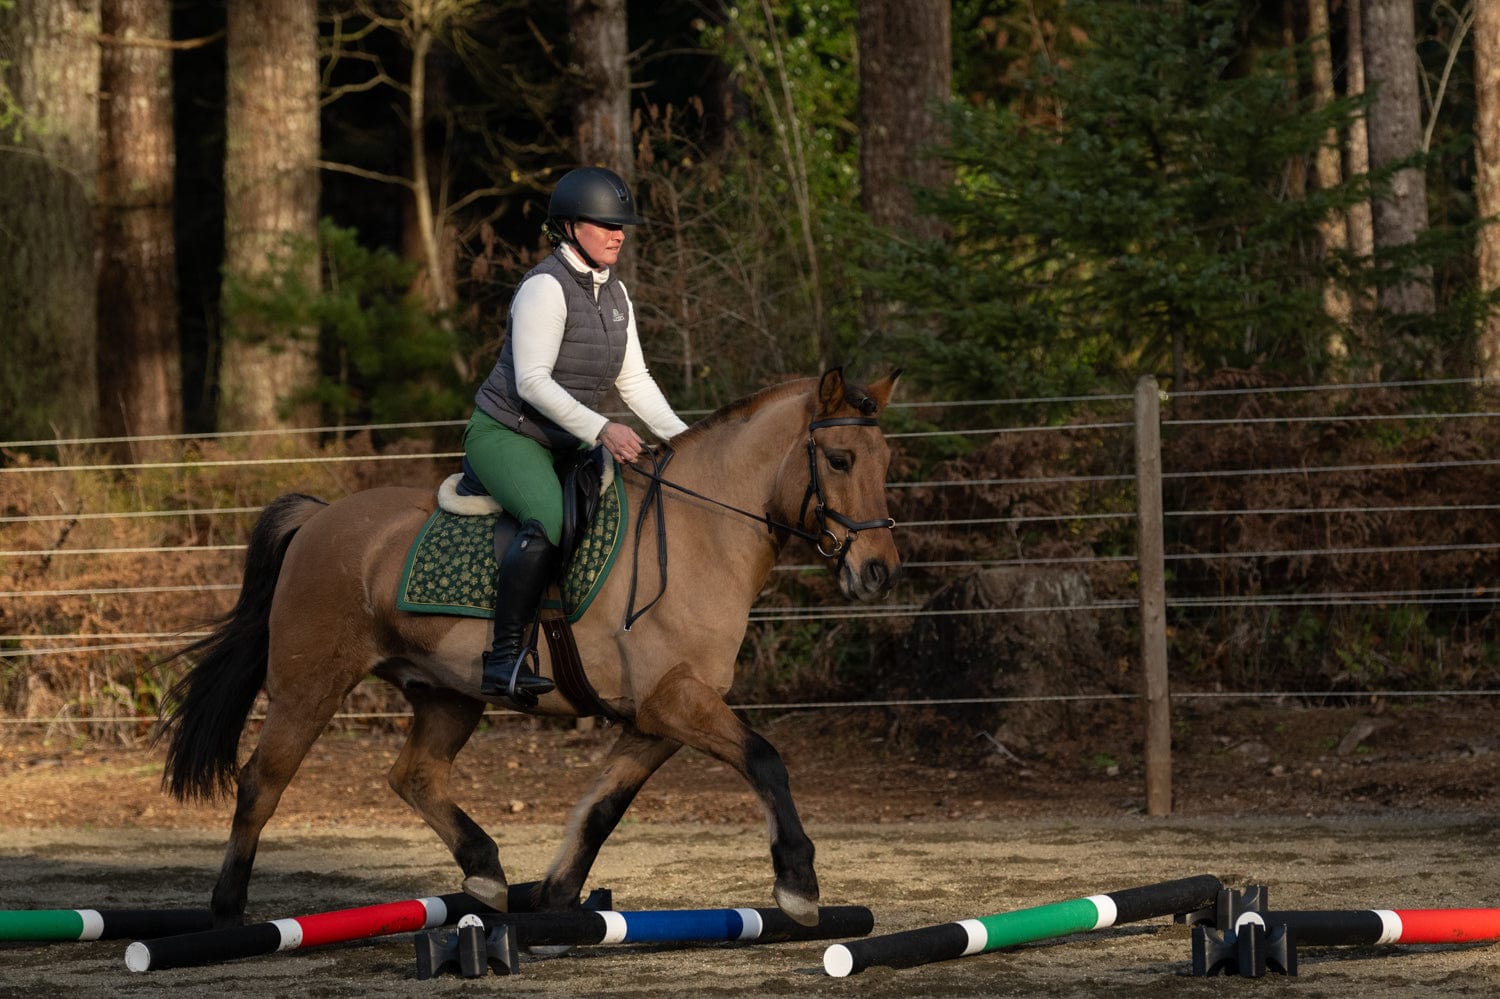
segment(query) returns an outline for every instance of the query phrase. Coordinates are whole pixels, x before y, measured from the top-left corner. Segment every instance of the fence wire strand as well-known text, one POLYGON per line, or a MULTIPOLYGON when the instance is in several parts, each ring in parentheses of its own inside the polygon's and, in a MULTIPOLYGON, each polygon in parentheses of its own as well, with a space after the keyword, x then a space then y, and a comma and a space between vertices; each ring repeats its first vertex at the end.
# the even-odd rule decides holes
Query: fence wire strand
MULTIPOLYGON (((1166 606, 1186 611, 1206 608, 1415 604, 1436 606, 1495 605, 1500 579, 1463 588, 1208 596, 1170 595, 1166 606)), ((918 604, 752 608, 751 623, 880 620, 1050 613, 1110 613, 1134 610, 1135 600, 1100 599, 1080 604, 997 608, 931 609, 918 604)), ((420 461, 457 461, 462 452, 434 451, 419 453, 332 455, 111 463, 11 464, 0 468, 0 475, 78 474, 247 468, 251 467, 420 461)), ((463 420, 200 434, 0 442, 5 450, 45 449, 59 453, 108 445, 183 443, 286 436, 458 429, 463 420)), ((1277 476, 1290 478, 1355 473, 1422 475, 1439 471, 1480 470, 1500 464, 1500 458, 1163 471, 1163 481, 1277 476)), ((202 636, 202 631, 53 635, 20 633, 0 636, 6 644, 70 642, 41 648, 0 648, 0 660, 39 656, 166 649, 202 636)), ((1336 546, 1220 552, 1166 552, 1168 563, 1409 555, 1500 551, 1500 541, 1405 545, 1336 546)), ((1429 504, 1166 510, 1167 518, 1483 513, 1500 510, 1500 504, 1429 504)), ((1162 429, 1258 425, 1337 425, 1405 421, 1472 421, 1500 416, 1492 411, 1442 412, 1161 420, 1162 429)), ((1135 481, 1133 472, 1113 474, 921 479, 888 483, 891 491, 1029 489, 1071 486, 1111 486, 1135 481)), ((246 517, 259 513, 260 506, 4 514, 0 527, 144 519, 246 517)), ((904 430, 887 434, 892 440, 987 439, 1057 433, 1106 432, 1133 428, 1133 421, 1087 420, 1076 423, 904 430)), ((1132 520, 1135 511, 963 516, 907 521, 902 527, 937 531, 1132 520)), ((1166 396, 1173 399, 1229 398, 1254 394, 1424 390, 1452 386, 1494 389, 1496 384, 1467 378, 1419 381, 1179 391, 1166 396)), ((1115 700, 1139 695, 1084 695, 737 704, 739 710, 853 709, 1067 700, 1115 700)), ((918 560, 904 566, 915 571, 1026 569, 1131 564, 1135 556, 1090 554, 1080 556, 918 560)), ((140 555, 230 554, 244 552, 244 543, 100 547, 7 548, 0 553, 5 559, 140 555)), ((122 597, 132 595, 233 593, 241 586, 237 581, 186 586, 104 586, 0 591, 3 600, 122 597)), ((1002 399, 901 403, 896 408, 912 412, 948 413, 1013 406, 1048 407, 1129 403, 1131 395, 1104 394, 1033 399, 1002 399)), ((1344 693, 1333 691, 1172 692, 1173 700, 1213 698, 1489 697, 1500 691, 1427 690, 1344 693)), ((2 719, 3 725, 147 723, 153 718, 58 716, 46 719, 2 719)), ((405 717, 404 713, 348 713, 335 716, 347 720, 405 717)), ((818 565, 781 565, 779 572, 807 572, 818 565)))

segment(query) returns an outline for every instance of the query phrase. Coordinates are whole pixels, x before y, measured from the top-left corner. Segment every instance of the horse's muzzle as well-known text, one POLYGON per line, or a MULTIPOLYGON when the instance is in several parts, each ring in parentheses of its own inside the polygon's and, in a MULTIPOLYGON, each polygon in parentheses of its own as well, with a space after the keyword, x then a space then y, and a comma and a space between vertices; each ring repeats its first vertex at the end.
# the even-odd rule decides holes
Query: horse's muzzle
POLYGON ((846 561, 843 565, 840 575, 841 588, 846 598, 866 601, 877 598, 887 592, 899 574, 899 563, 889 563, 882 558, 868 558, 860 563, 857 571, 846 561))

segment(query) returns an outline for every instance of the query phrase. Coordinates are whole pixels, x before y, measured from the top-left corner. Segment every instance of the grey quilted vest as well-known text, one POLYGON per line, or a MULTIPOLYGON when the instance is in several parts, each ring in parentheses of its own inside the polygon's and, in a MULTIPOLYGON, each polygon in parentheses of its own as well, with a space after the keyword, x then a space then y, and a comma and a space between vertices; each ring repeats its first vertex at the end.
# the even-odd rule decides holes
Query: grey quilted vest
MULTIPOLYGON (((554 379, 579 402, 595 411, 621 370, 627 346, 629 303, 614 274, 599 289, 597 303, 593 296, 593 274, 576 272, 555 252, 529 271, 522 283, 538 273, 552 275, 563 289, 567 310, 563 339, 553 374, 554 379)), ((494 368, 475 394, 476 407, 503 425, 553 448, 571 448, 580 444, 575 437, 520 398, 517 391, 512 334, 507 336, 494 368)))

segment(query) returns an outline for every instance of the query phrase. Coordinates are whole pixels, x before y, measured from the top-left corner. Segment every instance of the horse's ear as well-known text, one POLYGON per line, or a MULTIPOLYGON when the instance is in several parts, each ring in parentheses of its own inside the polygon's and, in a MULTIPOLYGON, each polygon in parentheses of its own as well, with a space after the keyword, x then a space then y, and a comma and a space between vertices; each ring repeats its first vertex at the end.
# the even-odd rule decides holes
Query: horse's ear
POLYGON ((844 404, 845 386, 841 367, 833 367, 822 375, 818 391, 819 416, 828 415, 834 413, 844 404))
POLYGON ((901 369, 897 368, 884 378, 870 385, 867 390, 870 397, 874 399, 878 406, 879 410, 884 410, 892 397, 901 374, 901 369))

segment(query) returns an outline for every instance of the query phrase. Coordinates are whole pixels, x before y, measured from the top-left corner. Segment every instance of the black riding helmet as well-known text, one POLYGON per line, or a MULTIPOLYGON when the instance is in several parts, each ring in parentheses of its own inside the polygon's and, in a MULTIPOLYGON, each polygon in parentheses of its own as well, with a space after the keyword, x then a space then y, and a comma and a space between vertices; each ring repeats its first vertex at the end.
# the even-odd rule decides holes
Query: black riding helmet
POLYGON ((630 190, 622 179, 613 171, 600 167, 584 167, 571 170, 559 180, 552 193, 549 205, 549 216, 558 222, 583 220, 605 225, 637 225, 643 221, 636 213, 630 190))
POLYGON ((643 220, 637 215, 629 188, 615 172, 601 167, 584 167, 571 170, 560 179, 551 195, 547 228, 554 234, 554 240, 560 239, 573 247, 589 267, 598 270, 599 266, 577 240, 567 223, 586 221, 608 226, 639 225, 643 220))

